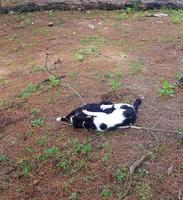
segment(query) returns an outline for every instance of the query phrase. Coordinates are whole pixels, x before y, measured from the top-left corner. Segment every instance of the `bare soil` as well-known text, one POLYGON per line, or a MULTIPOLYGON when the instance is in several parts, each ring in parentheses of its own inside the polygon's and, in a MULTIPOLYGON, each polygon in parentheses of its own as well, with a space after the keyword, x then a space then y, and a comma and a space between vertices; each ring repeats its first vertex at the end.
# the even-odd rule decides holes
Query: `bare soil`
MULTIPOLYGON (((86 103, 97 102, 103 99, 107 99, 117 102, 126 102, 131 103, 137 98, 141 98, 143 102, 138 114, 136 125, 169 130, 183 130, 183 94, 182 89, 176 87, 174 97, 159 96, 159 90, 162 86, 162 81, 167 80, 172 83, 176 82, 178 77, 183 71, 183 23, 173 23, 170 17, 146 17, 144 12, 133 13, 122 15, 116 11, 98 11, 80 12, 74 11, 66 12, 57 11, 53 12, 39 12, 17 15, 4 15, 0 17, 0 126, 0 190, 0 199, 4 200, 37 199, 74 199, 90 200, 105 199, 119 199, 125 191, 126 171, 133 162, 156 145, 154 139, 148 131, 141 131, 130 129, 104 133, 87 132, 86 130, 76 130, 63 124, 56 123, 55 118, 60 115, 65 115, 74 108, 81 105, 80 99, 68 88, 64 86, 64 82, 69 83, 83 98, 86 103), (44 65, 46 53, 49 53, 48 66, 51 72, 59 76, 66 75, 61 84, 55 86, 50 83, 46 84, 25 98, 19 95, 31 83, 35 85, 51 76, 45 69, 44 65), (83 48, 85 52, 81 62, 78 58, 76 53, 83 48), (121 87, 112 86, 112 82, 120 82, 121 87), (120 175, 124 175, 124 179, 119 179, 120 175), (122 172, 117 176, 120 168, 122 172)), ((168 133, 155 132, 161 142, 159 148, 138 168, 133 176, 132 187, 125 200, 133 200, 141 199, 168 200, 183 200, 183 146, 176 135, 168 133)))

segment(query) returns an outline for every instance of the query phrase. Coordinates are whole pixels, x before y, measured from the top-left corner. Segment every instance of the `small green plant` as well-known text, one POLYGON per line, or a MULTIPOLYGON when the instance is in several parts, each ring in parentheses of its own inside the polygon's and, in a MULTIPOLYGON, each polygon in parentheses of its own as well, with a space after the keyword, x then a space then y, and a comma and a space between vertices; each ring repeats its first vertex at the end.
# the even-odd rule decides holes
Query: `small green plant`
POLYGON ((56 159, 59 159, 61 155, 60 152, 57 147, 53 146, 52 147, 46 148, 41 155, 36 156, 37 159, 40 160, 44 161, 51 157, 56 157, 56 159))
POLYGON ((56 77, 52 75, 49 77, 51 87, 55 87, 59 85, 60 83, 59 79, 56 77))
POLYGON ((121 88, 121 80, 122 76, 120 72, 115 72, 117 73, 108 75, 109 81, 109 83, 111 87, 113 90, 117 90, 121 88))
POLYGON ((131 75, 135 75, 140 73, 141 72, 143 67, 144 67, 144 63, 143 65, 142 61, 136 60, 134 60, 130 62, 129 65, 129 71, 131 75))
POLYGON ((35 92, 38 90, 38 86, 31 83, 21 92, 20 97, 25 98, 29 97, 30 96, 35 92))
POLYGON ((113 194, 112 193, 108 188, 103 188, 102 193, 101 191, 102 198, 106 200, 110 198, 109 197, 113 194))
POLYGON ((19 171, 21 172, 23 176, 28 177, 30 172, 31 172, 31 165, 28 163, 29 162, 23 159, 22 159, 20 160, 19 160, 17 164, 18 166, 19 171))
POLYGON ((32 153, 33 152, 33 148, 30 146, 28 147, 26 147, 25 150, 27 153, 32 153))
POLYGON ((102 158, 102 161, 105 162, 109 161, 109 154, 105 153, 102 158))
POLYGON ((31 110, 31 115, 34 115, 32 116, 37 117, 40 113, 40 109, 36 108, 35 108, 31 110))
POLYGON ((75 54, 75 56, 76 60, 81 62, 82 61, 83 61, 86 56, 91 55, 97 55, 97 48, 95 46, 91 46, 93 47, 83 48, 79 49, 75 54))
POLYGON ((47 134, 37 140, 36 144, 39 146, 45 146, 49 143, 48 142, 49 135, 47 134))
POLYGON ((174 97, 174 92, 175 84, 171 84, 169 81, 165 80, 164 80, 162 84, 162 87, 159 91, 159 95, 161 96, 165 96, 174 97))
POLYGON ((66 169, 68 165, 68 161, 64 159, 65 160, 61 160, 59 164, 59 167, 64 170, 66 169))
POLYGON ((4 162, 6 161, 6 156, 4 154, 0 154, 0 165, 4 162))
POLYGON ((72 192, 69 198, 69 200, 77 200, 77 192, 73 192, 73 194, 72 192))
POLYGON ((74 151, 78 153, 79 154, 86 154, 86 155, 90 153, 92 150, 91 144, 85 143, 87 144, 81 144, 83 143, 76 142, 74 145, 74 151))
POLYGON ((151 194, 151 190, 150 186, 146 183, 142 183, 137 186, 137 191, 139 196, 139 200, 151 200, 152 196, 151 194))
POLYGON ((40 118, 36 119, 31 120, 31 126, 34 127, 41 127, 44 122, 44 120, 40 118))
POLYGON ((0 86, 3 85, 5 85, 7 83, 9 83, 7 82, 9 81, 4 78, 0 76, 0 86))
POLYGON ((172 15, 170 18, 171 22, 174 24, 180 24, 182 21, 182 17, 179 15, 172 15))
POLYGON ((114 176, 117 181, 120 182, 125 180, 127 176, 127 169, 125 168, 120 168, 122 169, 117 169, 115 173, 115 176, 114 176))
POLYGON ((29 72, 30 74, 38 72, 44 71, 44 68, 38 65, 33 65, 29 68, 29 72))

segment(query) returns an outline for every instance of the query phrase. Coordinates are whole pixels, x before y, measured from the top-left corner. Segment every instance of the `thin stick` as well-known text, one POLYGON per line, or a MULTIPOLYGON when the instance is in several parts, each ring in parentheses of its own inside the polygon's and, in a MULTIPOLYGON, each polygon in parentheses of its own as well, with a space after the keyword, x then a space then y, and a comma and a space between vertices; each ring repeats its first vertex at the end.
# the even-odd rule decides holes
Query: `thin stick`
MULTIPOLYGON (((61 78, 56 76, 55 74, 51 72, 48 68, 47 61, 48 63, 48 55, 50 54, 46 54, 45 65, 44 65, 48 73, 49 73, 55 77, 61 82, 61 80, 59 80, 63 77, 61 75, 61 78)), ((63 83, 72 90, 80 99, 82 101, 83 105, 86 105, 85 101, 83 99, 79 93, 69 84, 67 83, 63 83)))
POLYGON ((68 86, 66 87, 68 87, 79 97, 83 104, 84 105, 86 105, 85 101, 83 99, 79 93, 70 86, 70 84, 66 83, 63 83, 68 86))
POLYGON ((130 125, 128 126, 123 126, 118 128, 123 129, 125 129, 130 128, 140 130, 145 130, 157 132, 161 132, 172 133, 176 134, 181 135, 183 134, 183 132, 172 130, 161 129, 157 129, 149 127, 143 127, 130 125))

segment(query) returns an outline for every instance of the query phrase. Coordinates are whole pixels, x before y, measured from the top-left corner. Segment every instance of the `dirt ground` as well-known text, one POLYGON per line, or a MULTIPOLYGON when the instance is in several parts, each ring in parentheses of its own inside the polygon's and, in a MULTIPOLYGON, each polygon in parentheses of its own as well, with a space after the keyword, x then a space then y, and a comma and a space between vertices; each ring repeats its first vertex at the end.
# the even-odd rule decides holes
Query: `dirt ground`
POLYGON ((174 97, 160 96, 160 90, 165 79, 174 84, 183 72, 183 32, 182 11, 169 12, 169 17, 146 17, 147 12, 137 12, 129 11, 89 11, 85 12, 73 11, 67 12, 55 11, 8 15, 0 16, 0 136, 0 199, 5 200, 31 200, 72 199, 92 200, 105 199, 122 199, 128 185, 128 168, 145 153, 153 150, 142 164, 136 170, 133 176, 131 189, 124 199, 129 200, 183 200, 183 146, 178 136, 172 133, 156 131, 154 135, 149 131, 142 131, 131 129, 102 133, 88 132, 84 130, 76 130, 63 124, 55 122, 55 118, 60 115, 64 115, 76 107, 81 105, 80 99, 64 83, 69 83, 83 98, 85 102, 97 102, 104 99, 120 102, 132 103, 136 98, 141 98, 143 102, 139 110, 136 125, 159 129, 183 131, 183 90, 175 86, 174 97), (48 52, 48 67, 51 72, 59 76, 65 75, 60 84, 44 69, 45 57, 48 52), (159 144, 157 147, 157 141, 153 136, 159 139, 159 144), (51 81, 42 82, 50 77, 51 81))

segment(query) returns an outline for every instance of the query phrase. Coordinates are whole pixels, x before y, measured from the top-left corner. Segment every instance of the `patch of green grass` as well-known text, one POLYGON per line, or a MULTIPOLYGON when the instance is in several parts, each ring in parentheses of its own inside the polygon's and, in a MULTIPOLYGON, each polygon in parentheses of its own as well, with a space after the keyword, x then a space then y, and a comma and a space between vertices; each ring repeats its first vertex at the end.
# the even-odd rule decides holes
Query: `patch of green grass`
POLYGON ((116 170, 114 177, 115 177, 116 181, 120 182, 125 180, 127 177, 127 173, 128 173, 127 169, 122 167, 122 168, 116 170))
POLYGON ((51 147, 43 149, 45 150, 42 152, 43 153, 35 157, 39 160, 44 161, 45 161, 49 158, 54 157, 57 159, 59 159, 61 155, 61 154, 57 147, 53 146, 51 147))
POLYGON ((6 156, 4 154, 0 154, 0 165, 6 161, 6 156))
POLYGON ((38 86, 31 83, 21 92, 20 97, 25 98, 29 97, 30 96, 38 90, 38 86))
POLYGON ((81 144, 83 143, 75 142, 73 144, 74 151, 80 154, 85 154, 85 155, 89 154, 92 150, 91 144, 87 143, 81 144))
POLYGON ((19 172, 23 175, 23 176, 28 177, 32 169, 30 164, 29 164, 27 160, 22 159, 17 162, 19 172))
POLYGON ((28 147, 26 147, 25 150, 27 153, 32 153, 33 152, 33 148, 30 146, 28 147))
POLYGON ((18 37, 18 35, 17 34, 13 34, 9 37, 9 41, 15 41, 18 37))
POLYGON ((38 146, 46 146, 48 143, 49 136, 47 133, 46 135, 38 139, 36 143, 38 146))
POLYGON ((140 183, 137 187, 136 189, 139 196, 139 200, 151 200, 152 199, 152 195, 150 186, 146 183, 140 183))
POLYGON ((111 87, 113 90, 117 90, 120 89, 122 84, 121 83, 122 74, 120 72, 116 72, 116 73, 108 75, 109 81, 109 83, 111 87))
POLYGON ((73 194, 72 192, 69 198, 69 200, 77 200, 78 198, 77 192, 73 192, 73 194))
POLYGON ((40 113, 40 109, 36 108, 33 108, 31 111, 31 115, 35 117, 37 117, 40 113))
POLYGON ((6 85, 4 84, 8 83, 8 80, 0 76, 0 86, 2 85, 6 85))
POLYGON ((182 9, 174 9, 168 8, 170 9, 164 9, 161 11, 165 13, 169 15, 168 16, 170 20, 173 24, 180 24, 182 22, 182 18, 183 14, 182 9))
POLYGON ((131 75, 135 75, 140 73, 142 70, 144 66, 145 65, 141 62, 143 61, 136 60, 132 60, 134 61, 129 62, 129 72, 131 75))
POLYGON ((7 100, 1 99, 0 100, 0 106, 4 106, 8 104, 7 100))
POLYGON ((106 200, 109 199, 112 194, 112 192, 106 187, 102 189, 101 194, 102 198, 106 200))
POLYGON ((64 170, 66 169, 68 165, 68 161, 64 159, 59 162, 59 167, 64 170))
POLYGON ((44 68, 42 66, 36 65, 32 65, 31 67, 30 65, 29 72, 30 74, 44 71, 44 68))
POLYGON ((91 46, 93 47, 82 48, 78 50, 77 51, 75 54, 75 56, 76 60, 80 62, 83 61, 85 57, 91 55, 95 55, 95 57, 98 53, 97 52, 97 47, 95 46, 91 46))
POLYGON ((53 87, 59 86, 60 84, 60 80, 54 76, 52 74, 49 78, 50 82, 50 86, 53 87))
POLYGON ((160 90, 159 91, 159 95, 161 96, 165 96, 174 97, 174 92, 175 84, 171 84, 169 81, 165 80, 162 82, 162 86, 160 90))
POLYGON ((102 158, 102 161, 105 162, 109 161, 109 154, 107 153, 105 153, 102 158))
POLYGON ((39 118, 37 119, 35 119, 31 120, 31 126, 34 127, 41 127, 43 125, 44 121, 43 119, 39 118))

